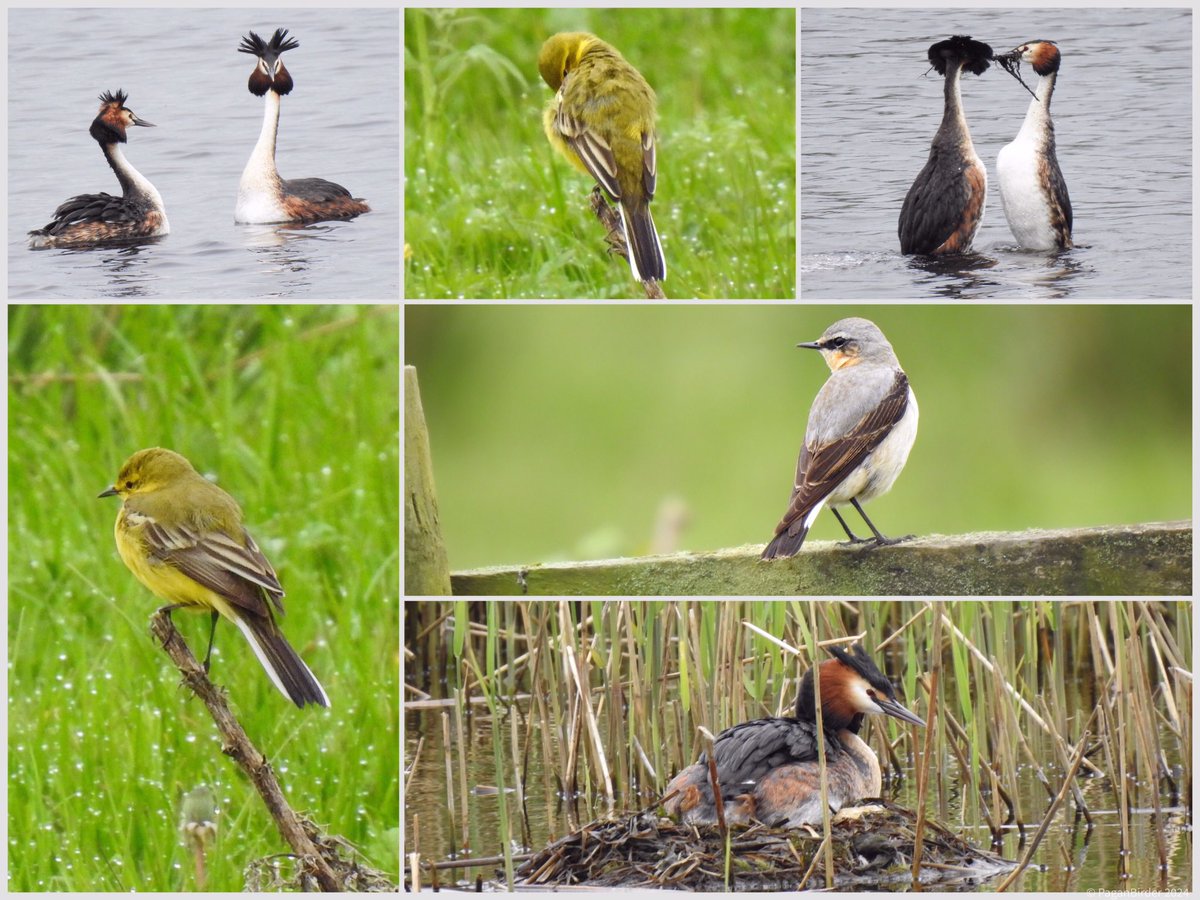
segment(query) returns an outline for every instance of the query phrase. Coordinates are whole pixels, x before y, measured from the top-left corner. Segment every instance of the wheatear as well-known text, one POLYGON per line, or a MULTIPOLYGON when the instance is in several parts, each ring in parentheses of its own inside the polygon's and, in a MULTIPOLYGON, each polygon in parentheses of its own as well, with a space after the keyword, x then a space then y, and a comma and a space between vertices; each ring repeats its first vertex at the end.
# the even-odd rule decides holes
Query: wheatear
POLYGON ((819 391, 810 410, 804 443, 798 460, 794 487, 786 513, 776 528, 775 535, 762 554, 763 560, 796 555, 822 507, 828 504, 852 543, 866 542, 852 533, 837 509, 850 503, 869 526, 877 544, 892 544, 907 538, 889 539, 879 532, 859 505, 888 491, 905 465, 917 433, 918 409, 915 396, 889 342, 875 324, 863 318, 846 318, 831 325, 817 341, 801 343, 797 347, 820 350, 832 373, 819 391))

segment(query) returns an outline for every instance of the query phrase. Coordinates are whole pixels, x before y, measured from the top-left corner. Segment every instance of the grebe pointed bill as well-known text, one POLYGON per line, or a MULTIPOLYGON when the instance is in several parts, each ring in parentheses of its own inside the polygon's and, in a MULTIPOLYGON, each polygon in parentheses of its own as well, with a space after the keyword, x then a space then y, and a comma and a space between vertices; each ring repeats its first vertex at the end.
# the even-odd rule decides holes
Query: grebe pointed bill
POLYGON ((1073 213, 1068 192, 1056 155, 1055 131, 1049 108, 1061 62, 1061 55, 1055 41, 1037 40, 1020 45, 1008 53, 995 57, 996 61, 1028 90, 1019 72, 1020 62, 1029 63, 1039 78, 1021 128, 1013 141, 1002 148, 997 158, 997 172, 1003 209, 1011 231, 1021 247, 1033 250, 1058 250, 1072 247, 1073 213))
MULTIPOLYGON (((712 747, 725 822, 729 824, 748 824, 755 821, 774 827, 795 827, 822 821, 822 814, 813 673, 809 669, 801 683, 794 716, 758 719, 721 731, 712 747)), ((858 735, 866 714, 884 715, 924 727, 925 722, 898 702, 893 686, 858 644, 847 651, 831 647, 833 658, 820 663, 820 700, 824 731, 828 801, 834 812, 856 800, 878 797, 882 789, 882 775, 877 756, 858 735)), ((708 753, 701 754, 698 762, 681 770, 666 787, 665 811, 689 824, 713 824, 718 821, 716 802, 711 780, 708 753)))
POLYGON ((55 211, 53 220, 42 228, 28 233, 30 247, 34 249, 61 247, 83 247, 135 242, 168 234, 169 226, 162 199, 156 188, 127 161, 120 146, 127 142, 126 129, 131 126, 154 127, 152 123, 141 119, 124 105, 129 96, 122 90, 100 94, 100 109, 88 131, 98 143, 123 190, 119 197, 104 193, 79 195, 63 202, 55 211))
POLYGON ((960 92, 961 73, 965 70, 979 76, 987 69, 992 58, 992 50, 987 44, 959 35, 933 44, 928 51, 928 59, 933 68, 944 77, 944 110, 941 124, 933 140, 927 162, 908 191, 899 217, 898 232, 902 254, 940 255, 968 252, 984 213, 987 188, 986 169, 975 151, 965 117, 960 92))
POLYGON ((371 210, 365 201, 354 197, 341 185, 319 178, 281 179, 276 168, 275 151, 282 97, 293 91, 294 81, 281 59, 282 53, 299 47, 298 41, 288 36, 287 29, 277 28, 268 42, 252 31, 243 40, 237 51, 254 55, 258 59, 248 81, 248 89, 253 95, 264 97, 264 116, 260 135, 241 177, 235 209, 235 222, 241 224, 300 223, 352 218, 371 210))

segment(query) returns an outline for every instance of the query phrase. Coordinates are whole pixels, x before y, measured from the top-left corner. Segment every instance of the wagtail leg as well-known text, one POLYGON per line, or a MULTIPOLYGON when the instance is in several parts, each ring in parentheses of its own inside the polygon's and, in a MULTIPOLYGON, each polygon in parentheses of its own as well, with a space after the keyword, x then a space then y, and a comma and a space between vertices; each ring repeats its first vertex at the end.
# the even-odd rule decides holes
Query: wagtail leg
POLYGON ((850 544, 868 543, 870 539, 861 538, 855 535, 850 529, 838 511, 834 507, 829 507, 841 525, 849 539, 850 544))
MULTIPOLYGON (((850 502, 859 513, 872 532, 877 545, 890 545, 899 543, 913 538, 916 536, 911 534, 896 538, 888 538, 879 531, 865 513, 858 501, 855 497, 850 502)), ((848 534, 850 529, 846 529, 848 534)))
POLYGON ((211 613, 211 623, 210 634, 207 652, 203 664, 203 669, 206 674, 209 674, 211 654, 213 647, 215 635, 215 629, 220 615, 214 609, 211 613))

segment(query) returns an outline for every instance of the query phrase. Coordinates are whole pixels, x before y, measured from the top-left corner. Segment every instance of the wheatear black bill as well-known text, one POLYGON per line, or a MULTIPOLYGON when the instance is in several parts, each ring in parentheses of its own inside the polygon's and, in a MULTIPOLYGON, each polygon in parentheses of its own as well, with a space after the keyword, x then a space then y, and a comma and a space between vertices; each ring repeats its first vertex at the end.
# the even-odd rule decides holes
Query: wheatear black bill
POLYGON ((889 342, 875 324, 863 318, 846 318, 831 325, 818 340, 796 346, 820 351, 832 371, 812 404, 788 508, 763 553, 763 560, 796 555, 821 509, 828 504, 852 543, 867 542, 851 532, 837 508, 852 504, 870 528, 877 544, 894 543, 905 538, 889 539, 876 528, 860 505, 888 491, 905 465, 917 433, 918 409, 915 396, 889 342))

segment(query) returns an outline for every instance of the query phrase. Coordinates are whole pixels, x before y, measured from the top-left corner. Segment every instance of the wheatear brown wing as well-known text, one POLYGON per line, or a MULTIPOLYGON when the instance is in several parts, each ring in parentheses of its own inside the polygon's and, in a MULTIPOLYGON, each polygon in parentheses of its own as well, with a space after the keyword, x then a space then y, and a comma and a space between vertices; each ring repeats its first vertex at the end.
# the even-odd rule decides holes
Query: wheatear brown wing
POLYGON ((806 442, 798 460, 795 484, 788 509, 775 530, 776 539, 785 534, 789 537, 800 537, 808 531, 805 522, 810 512, 861 464, 864 460, 887 436, 904 415, 908 405, 909 385, 907 376, 897 369, 895 380, 889 393, 844 436, 824 443, 806 442))

